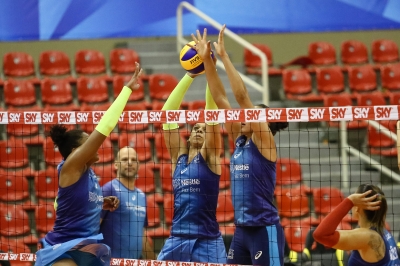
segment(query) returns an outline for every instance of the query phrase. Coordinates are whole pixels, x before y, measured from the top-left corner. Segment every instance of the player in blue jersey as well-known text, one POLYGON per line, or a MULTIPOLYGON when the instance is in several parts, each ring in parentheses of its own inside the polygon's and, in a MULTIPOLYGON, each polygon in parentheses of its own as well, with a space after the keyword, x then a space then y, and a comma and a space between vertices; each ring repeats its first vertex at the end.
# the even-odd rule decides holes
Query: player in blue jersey
POLYGON ((345 199, 328 215, 322 221, 313 234, 315 240, 326 246, 337 249, 348 250, 353 250, 349 258, 348 266, 363 265, 371 265, 378 266, 382 265, 395 266, 400 266, 400 261, 398 257, 396 242, 392 235, 385 229, 385 221, 387 209, 387 202, 384 194, 380 188, 371 184, 363 184, 358 187, 356 192, 345 199), (355 219, 358 219, 358 228, 351 230, 337 230, 335 229, 351 209, 355 219))
MULTIPOLYGON (((197 123, 192 129, 187 145, 179 133, 179 125, 175 123, 163 124, 165 142, 171 156, 173 176, 174 204, 174 214, 170 236, 166 241, 157 259, 164 260, 194 262, 203 262, 226 263, 226 251, 216 218, 216 212, 219 190, 219 183, 221 171, 220 159, 221 149, 221 140, 220 125, 216 123, 197 123)), ((187 73, 181 80, 169 97, 162 110, 178 110, 187 90, 191 84, 195 75, 187 73)), ((207 86, 206 91, 206 109, 217 109, 207 86)))
POLYGON ((155 259, 155 254, 146 236, 144 228, 147 224, 146 201, 146 195, 138 188, 134 186, 137 178, 137 173, 140 166, 138 159, 136 150, 130 147, 124 147, 118 152, 115 163, 115 168, 117 171, 117 177, 104 185, 102 189, 104 196, 115 196, 120 199, 120 207, 113 212, 104 209, 101 216, 102 220, 100 231, 104 237, 104 243, 108 245, 111 249, 112 258, 123 258, 138 259, 142 258, 142 250, 145 259, 155 259))
MULTIPOLYGON (((235 214, 235 222, 236 228, 228 254, 227 262, 231 264, 258 265, 283 265, 285 240, 277 210, 274 204, 274 194, 276 179, 276 167, 277 153, 274 138, 275 134, 288 126, 288 122, 279 122, 269 123, 263 122, 241 123, 225 123, 228 134, 235 142, 235 150, 231 158, 230 169, 232 196, 235 214)), ((266 108, 265 105, 254 105, 251 101, 246 88, 239 74, 233 65, 224 47, 224 25, 219 34, 218 42, 214 44, 215 50, 223 63, 230 82, 231 87, 237 102, 242 109, 266 108)), ((197 43, 196 48, 199 55, 203 60, 207 77, 212 95, 218 107, 222 109, 231 109, 230 105, 223 86, 215 86, 213 82, 217 82, 215 77, 208 77, 214 67, 207 55, 211 49, 210 41, 207 41, 207 30, 205 29, 202 37, 198 30, 197 37, 192 35, 193 40, 197 43)))
POLYGON ((110 265, 110 248, 99 241, 104 237, 99 233, 100 223, 100 214, 103 209, 113 211, 119 207, 119 199, 114 196, 103 197, 101 188, 91 167, 99 159, 97 152, 105 139, 115 127, 131 93, 139 87, 138 79, 142 71, 138 63, 135 73, 116 99, 105 113, 94 131, 89 135, 81 130, 68 130, 63 125, 54 125, 50 131, 50 136, 63 157, 63 161, 58 166, 58 194, 55 202, 56 218, 53 230, 47 233, 42 242, 43 248, 36 253, 37 257, 35 265, 42 266, 52 265, 57 266, 96 265, 110 265))

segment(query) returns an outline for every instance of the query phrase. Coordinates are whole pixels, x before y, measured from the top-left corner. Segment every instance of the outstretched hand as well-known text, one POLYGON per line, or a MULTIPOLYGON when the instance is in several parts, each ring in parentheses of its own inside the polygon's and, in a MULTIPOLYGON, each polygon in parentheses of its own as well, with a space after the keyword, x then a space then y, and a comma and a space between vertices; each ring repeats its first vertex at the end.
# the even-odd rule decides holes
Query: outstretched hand
POLYGON ((354 206, 360 207, 361 209, 370 210, 378 210, 380 207, 381 201, 375 201, 378 196, 378 194, 368 197, 368 195, 373 191, 369 190, 361 194, 359 193, 355 193, 349 196, 348 198, 353 202, 354 206))
POLYGON ((120 200, 115 196, 108 196, 103 198, 103 210, 115 211, 119 206, 120 202, 120 200))
POLYGON ((215 48, 216 53, 221 57, 222 57, 228 54, 227 53, 225 49, 224 40, 224 30, 226 29, 226 25, 224 24, 219 33, 218 40, 218 42, 214 42, 213 44, 215 48))
POLYGON ((139 77, 140 77, 142 73, 142 69, 139 64, 140 63, 135 62, 136 67, 133 75, 129 81, 126 85, 128 87, 133 91, 133 90, 137 90, 140 86, 139 82, 138 84, 139 77))
POLYGON ((196 31, 197 35, 197 37, 192 34, 191 33, 192 38, 196 45, 188 45, 190 46, 197 51, 197 53, 199 56, 203 61, 209 57, 210 59, 211 57, 211 46, 210 41, 207 41, 207 29, 205 28, 203 32, 203 36, 201 35, 199 30, 196 31))

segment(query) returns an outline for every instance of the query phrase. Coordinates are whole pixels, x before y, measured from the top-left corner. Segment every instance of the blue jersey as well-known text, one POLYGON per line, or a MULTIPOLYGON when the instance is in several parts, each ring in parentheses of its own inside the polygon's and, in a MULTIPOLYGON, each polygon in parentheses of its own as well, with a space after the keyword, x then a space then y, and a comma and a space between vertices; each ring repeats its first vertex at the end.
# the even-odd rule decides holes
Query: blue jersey
POLYGON ((359 250, 353 250, 349 258, 348 265, 349 266, 362 266, 366 265, 371 266, 400 266, 400 261, 398 257, 397 248, 395 240, 394 240, 392 235, 386 230, 384 230, 384 235, 382 239, 384 240, 385 246, 386 248, 384 258, 379 261, 375 263, 373 263, 365 262, 361 257, 358 251, 359 250))
POLYGON ((113 212, 107 211, 103 211, 102 214, 103 219, 100 230, 104 237, 104 243, 111 247, 111 253, 113 258, 123 258, 140 259, 142 252, 142 244, 144 226, 147 226, 146 205, 146 196, 140 189, 136 188, 134 190, 130 190, 123 185, 117 178, 103 185, 103 192, 104 196, 117 196, 120 200, 120 206, 113 212))
POLYGON ((239 136, 236 141, 236 148, 231 158, 230 167, 230 172, 232 191, 232 197, 235 213, 235 224, 241 226, 265 226, 279 223, 279 219, 278 212, 273 202, 274 198, 274 193, 276 181, 276 163, 268 160, 262 155, 251 139, 246 144, 247 136, 239 136))
MULTIPOLYGON (((58 187, 57 202, 58 206, 56 210, 56 220, 52 231, 48 232, 44 239, 50 244, 53 245, 66 242, 78 238, 83 238, 93 236, 99 233, 100 221, 100 215, 103 205, 103 196, 102 191, 96 176, 91 168, 90 168, 85 171, 77 182, 65 188, 58 187)), ((62 161, 58 167, 58 174, 60 174, 64 161, 62 161)))
POLYGON ((219 226, 216 219, 216 212, 219 190, 219 182, 220 176, 212 172, 209 168, 206 162, 199 152, 188 165, 188 155, 184 154, 179 157, 177 163, 173 176, 174 202, 174 213, 171 232, 172 236, 205 238, 215 238, 220 236, 219 226))

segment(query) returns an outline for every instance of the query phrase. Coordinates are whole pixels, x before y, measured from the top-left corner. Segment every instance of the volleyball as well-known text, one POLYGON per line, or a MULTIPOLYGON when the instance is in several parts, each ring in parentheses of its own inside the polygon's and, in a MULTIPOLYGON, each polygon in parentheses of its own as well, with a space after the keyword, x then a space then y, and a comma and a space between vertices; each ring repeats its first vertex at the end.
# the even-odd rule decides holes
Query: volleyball
MULTIPOLYGON (((202 60, 197 53, 197 51, 188 45, 185 45, 180 52, 180 58, 179 56, 181 66, 187 71, 193 74, 200 74, 204 73, 204 65, 202 60)), ((196 42, 192 41, 187 44, 189 44, 194 46, 196 42)), ((211 51, 211 55, 214 59, 214 54, 212 50, 211 51)))

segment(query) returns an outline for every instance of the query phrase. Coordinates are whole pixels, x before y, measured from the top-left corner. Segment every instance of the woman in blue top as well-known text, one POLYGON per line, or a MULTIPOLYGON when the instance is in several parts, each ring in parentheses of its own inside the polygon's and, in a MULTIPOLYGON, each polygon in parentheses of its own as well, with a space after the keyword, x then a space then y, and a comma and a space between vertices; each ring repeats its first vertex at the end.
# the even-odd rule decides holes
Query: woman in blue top
MULTIPOLYGON (((219 190, 219 183, 221 171, 220 159, 221 149, 221 140, 220 125, 216 123, 198 123, 193 127, 186 147, 185 141, 180 136, 178 123, 169 123, 163 125, 165 143, 171 156, 173 176, 174 204, 174 215, 170 235, 158 256, 158 260, 164 260, 194 262, 203 262, 226 263, 226 251, 216 218, 216 212, 219 190)), ((195 75, 187 73, 181 80, 169 97, 162 110, 178 110, 187 90, 191 84, 195 75)), ((206 109, 217 109, 207 86, 206 91, 206 109)))
MULTIPOLYGON (((226 123, 226 128, 230 136, 235 142, 235 150, 231 158, 230 167, 230 173, 232 189, 232 196, 235 214, 235 222, 236 228, 227 259, 228 264, 261 265, 283 265, 284 245, 285 241, 277 210, 273 202, 276 177, 276 167, 277 153, 274 138, 275 134, 289 125, 285 122, 267 123, 263 122, 237 123, 226 123)), ((224 46, 224 25, 219 34, 218 43, 214 43, 215 50, 223 63, 227 73, 233 93, 240 107, 244 109, 261 108, 266 109, 265 105, 254 106, 251 101, 244 83, 229 58, 224 46)), ((207 41, 207 30, 204 29, 203 37, 198 30, 197 37, 192 35, 193 40, 197 43, 196 50, 203 61, 212 96, 220 109, 231 109, 224 87, 214 85, 215 77, 208 77, 210 70, 214 68, 212 62, 207 56, 211 49, 210 41, 207 41)))
POLYGON ((345 199, 327 216, 322 221, 313 234, 315 240, 326 246, 337 249, 348 250, 353 250, 348 261, 349 266, 356 266, 368 265, 381 266, 385 265, 392 266, 400 266, 400 261, 398 257, 396 242, 393 237, 385 228, 385 221, 387 209, 387 202, 384 194, 380 188, 371 184, 363 184, 358 187, 356 192, 345 199), (336 230, 338 225, 351 209, 355 219, 357 219, 359 227, 352 230, 336 230))
POLYGON ((139 87, 137 82, 141 72, 140 66, 136 63, 136 70, 131 79, 123 89, 117 98, 105 113, 94 131, 89 135, 81 130, 73 130, 67 131, 66 127, 57 124, 51 128, 50 136, 63 157, 63 161, 58 165, 58 194, 55 201, 56 218, 53 230, 47 233, 43 241, 43 248, 37 252, 36 265, 72 266, 81 265, 110 265, 110 250, 108 246, 99 242, 103 238, 99 231, 101 209, 114 211, 119 205, 119 199, 113 196, 103 198, 102 190, 93 171, 90 167, 99 159, 97 152, 105 139, 115 127, 132 91, 139 87))

